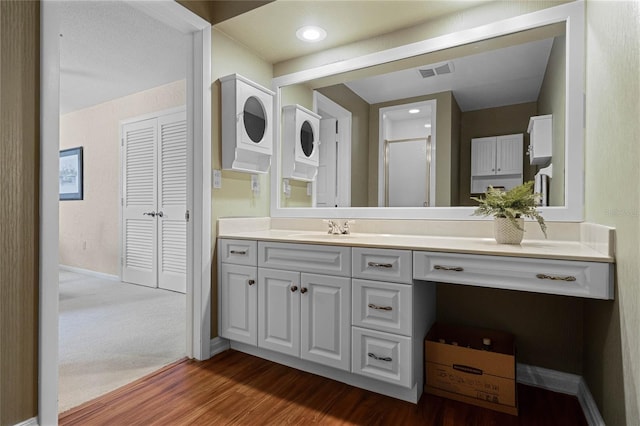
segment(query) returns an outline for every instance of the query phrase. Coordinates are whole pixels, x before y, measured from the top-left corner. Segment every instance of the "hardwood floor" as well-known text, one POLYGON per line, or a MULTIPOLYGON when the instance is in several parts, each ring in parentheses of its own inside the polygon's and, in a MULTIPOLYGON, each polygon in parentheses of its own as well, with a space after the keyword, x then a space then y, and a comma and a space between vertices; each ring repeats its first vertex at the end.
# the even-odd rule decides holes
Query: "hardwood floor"
POLYGON ((286 424, 297 425, 319 424, 332 425, 515 425, 587 425, 577 398, 518 384, 520 413, 517 417, 426 394, 416 405, 370 392, 235 351, 230 350, 204 362, 182 360, 120 389, 61 414, 60 425, 278 425, 286 424))

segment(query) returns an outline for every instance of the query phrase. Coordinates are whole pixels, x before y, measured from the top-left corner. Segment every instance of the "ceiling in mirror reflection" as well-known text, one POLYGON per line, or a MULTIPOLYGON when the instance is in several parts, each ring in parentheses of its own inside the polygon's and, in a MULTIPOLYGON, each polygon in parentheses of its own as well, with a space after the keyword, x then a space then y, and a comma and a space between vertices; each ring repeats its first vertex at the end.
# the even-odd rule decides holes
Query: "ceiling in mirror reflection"
POLYGON ((447 91, 452 91, 461 110, 468 111, 536 101, 538 97, 547 66, 549 56, 553 42, 553 37, 542 40, 457 58, 442 63, 430 64, 361 79, 344 83, 347 87, 370 104, 378 103, 447 91), (434 70, 432 75, 424 70, 434 70), (444 66, 444 71, 438 71, 444 66))

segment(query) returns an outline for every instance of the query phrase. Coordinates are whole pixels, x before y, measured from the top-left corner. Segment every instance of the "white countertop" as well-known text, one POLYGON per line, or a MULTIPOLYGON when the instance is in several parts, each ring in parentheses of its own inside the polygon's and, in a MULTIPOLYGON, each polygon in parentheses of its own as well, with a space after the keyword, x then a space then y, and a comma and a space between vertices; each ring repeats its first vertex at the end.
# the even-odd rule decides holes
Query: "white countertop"
POLYGON ((251 230, 249 231, 223 230, 219 233, 218 238, 259 240, 268 241, 333 245, 341 245, 355 247, 370 247, 473 254, 518 257, 584 261, 614 263, 614 258, 578 241, 540 240, 525 240, 519 245, 497 244, 493 238, 478 238, 391 234, 355 233, 348 235, 330 235, 325 232, 313 231, 277 229, 251 230))

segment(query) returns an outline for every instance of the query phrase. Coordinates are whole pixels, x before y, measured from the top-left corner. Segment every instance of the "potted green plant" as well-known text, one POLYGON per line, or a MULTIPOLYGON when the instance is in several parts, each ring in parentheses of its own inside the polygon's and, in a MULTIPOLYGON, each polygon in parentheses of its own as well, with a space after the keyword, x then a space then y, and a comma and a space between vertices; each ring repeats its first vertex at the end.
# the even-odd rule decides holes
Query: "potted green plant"
POLYGON ((533 193, 533 180, 506 191, 490 186, 482 197, 470 197, 480 204, 472 215, 494 216, 494 235, 498 243, 505 244, 518 244, 522 241, 524 229, 524 217, 535 219, 538 223, 546 238, 546 226, 544 219, 536 209, 541 194, 533 193))

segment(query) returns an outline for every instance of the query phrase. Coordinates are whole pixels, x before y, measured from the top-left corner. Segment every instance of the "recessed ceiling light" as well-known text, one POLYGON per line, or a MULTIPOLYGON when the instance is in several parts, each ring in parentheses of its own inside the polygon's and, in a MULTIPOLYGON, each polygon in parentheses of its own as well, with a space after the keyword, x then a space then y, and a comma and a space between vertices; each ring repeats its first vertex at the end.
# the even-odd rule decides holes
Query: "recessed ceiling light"
POLYGON ((410 109, 408 112, 411 114, 416 114, 420 112, 420 110, 418 109, 410 109))
POLYGON ((431 124, 425 124, 424 127, 427 128, 431 128, 431 124))
POLYGON ((319 27, 315 26, 305 26, 297 30, 296 35, 299 39, 308 42, 318 42, 326 38, 327 34, 325 30, 319 27))

